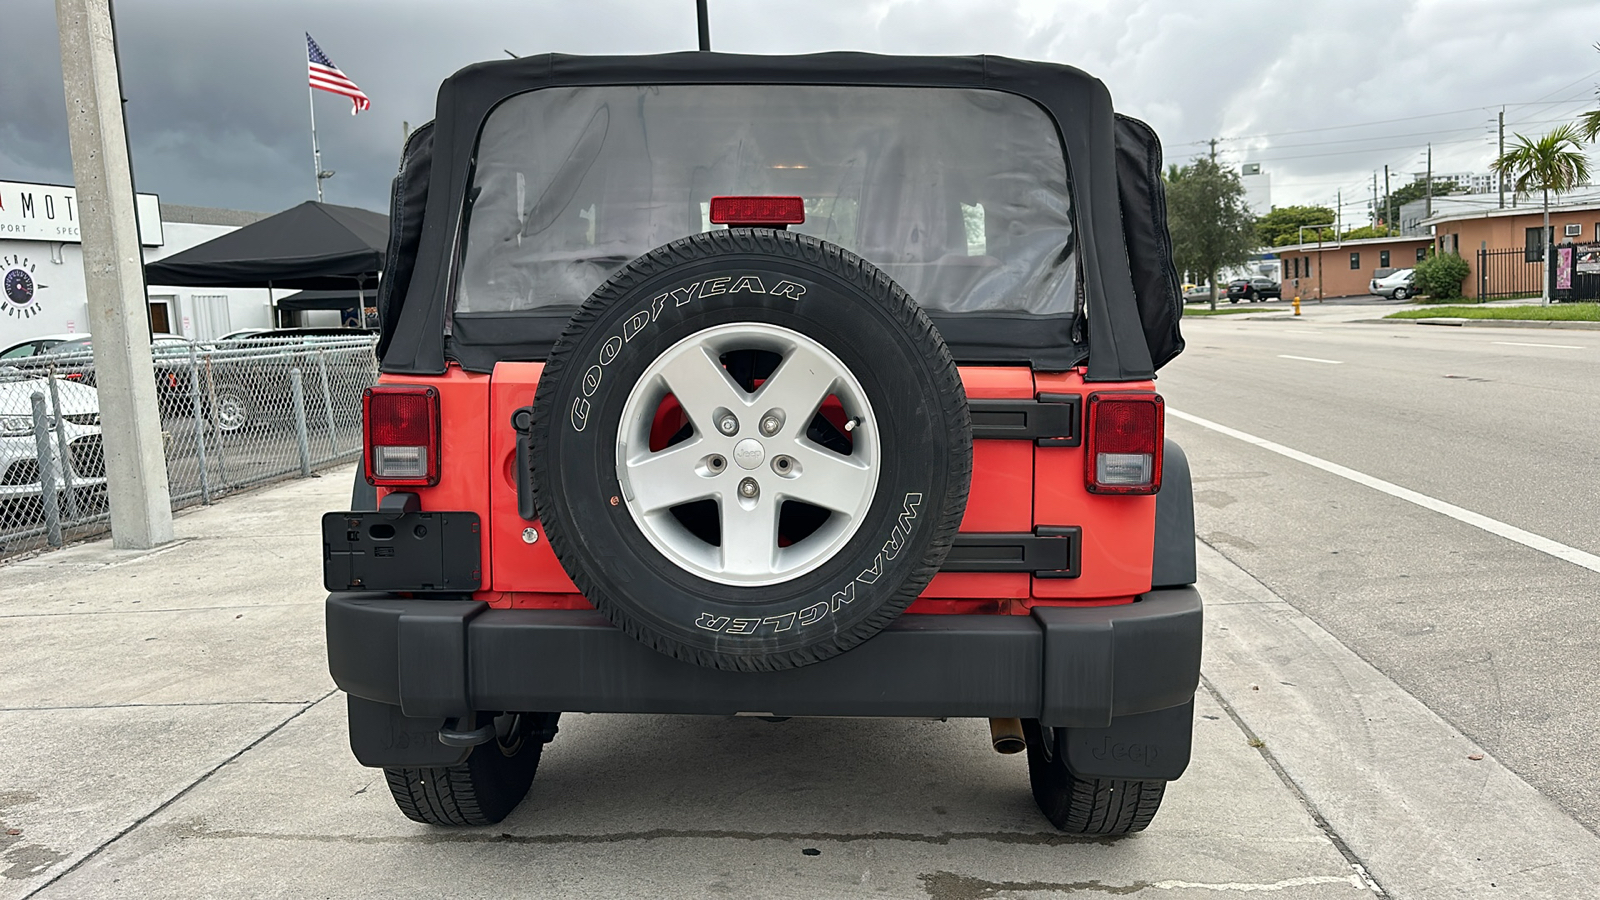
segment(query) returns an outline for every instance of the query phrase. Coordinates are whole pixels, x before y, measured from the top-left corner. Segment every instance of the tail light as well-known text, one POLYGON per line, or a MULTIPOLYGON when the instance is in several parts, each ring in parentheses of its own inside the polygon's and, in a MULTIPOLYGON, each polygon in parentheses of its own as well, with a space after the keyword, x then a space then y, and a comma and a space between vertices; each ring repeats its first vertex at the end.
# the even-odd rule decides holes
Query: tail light
POLYGON ((803 224, 805 220, 803 200, 800 196, 716 196, 710 200, 709 217, 711 223, 737 227, 748 226, 786 226, 792 224, 803 224))
POLYGON ((439 482, 440 462, 440 430, 439 397, 436 388, 420 385, 376 385, 363 391, 365 469, 368 483, 382 486, 434 486, 439 482))
POLYGON ((1160 489, 1164 432, 1164 402, 1159 395, 1152 393, 1091 393, 1088 398, 1086 438, 1086 487, 1091 493, 1112 494, 1155 494, 1160 489))

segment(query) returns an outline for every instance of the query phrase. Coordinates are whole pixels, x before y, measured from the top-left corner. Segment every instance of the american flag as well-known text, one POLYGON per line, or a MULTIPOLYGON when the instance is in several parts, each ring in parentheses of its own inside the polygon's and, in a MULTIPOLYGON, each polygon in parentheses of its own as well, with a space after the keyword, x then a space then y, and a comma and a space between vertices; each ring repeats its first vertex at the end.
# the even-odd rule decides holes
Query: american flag
POLYGON ((308 71, 310 87, 348 97, 353 101, 352 116, 370 108, 370 101, 366 94, 330 60, 307 32, 308 71))

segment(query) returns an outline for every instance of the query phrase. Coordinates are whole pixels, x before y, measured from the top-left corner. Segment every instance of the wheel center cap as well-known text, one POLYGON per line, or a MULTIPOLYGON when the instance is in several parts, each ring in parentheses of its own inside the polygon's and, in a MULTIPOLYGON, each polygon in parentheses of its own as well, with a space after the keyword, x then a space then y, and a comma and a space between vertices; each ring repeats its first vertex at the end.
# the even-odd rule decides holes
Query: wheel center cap
POLYGON ((764 449, 760 442, 752 438, 747 438, 737 443, 733 451, 734 460, 741 467, 747 470, 755 469, 762 464, 764 457, 764 449))

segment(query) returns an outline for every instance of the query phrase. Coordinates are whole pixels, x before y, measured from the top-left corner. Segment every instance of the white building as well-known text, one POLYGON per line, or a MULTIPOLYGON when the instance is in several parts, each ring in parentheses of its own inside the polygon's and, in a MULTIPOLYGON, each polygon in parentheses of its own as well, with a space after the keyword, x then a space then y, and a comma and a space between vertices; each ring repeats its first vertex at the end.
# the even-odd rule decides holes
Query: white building
MULTIPOLYGON (((0 348, 46 334, 88 332, 88 316, 75 191, 70 187, 0 181, 0 312, 0 348)), ((271 303, 266 289, 150 287, 147 292, 152 330, 205 340, 242 328, 272 326, 271 303)), ((265 217, 261 213, 162 204, 154 194, 139 194, 137 205, 145 263, 164 258, 265 217)))
POLYGON ((1252 213, 1258 216, 1264 215, 1272 210, 1270 179, 1270 174, 1262 171, 1260 163, 1244 163, 1241 167, 1241 183, 1244 188, 1246 203, 1252 213))

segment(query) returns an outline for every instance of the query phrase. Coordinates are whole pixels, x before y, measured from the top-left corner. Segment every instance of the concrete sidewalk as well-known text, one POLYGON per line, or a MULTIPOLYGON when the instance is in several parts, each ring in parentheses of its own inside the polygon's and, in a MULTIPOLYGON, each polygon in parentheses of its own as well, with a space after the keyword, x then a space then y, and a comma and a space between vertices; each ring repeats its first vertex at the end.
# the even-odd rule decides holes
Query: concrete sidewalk
POLYGON ((114 551, 99 541, 0 568, 0 759, 0 898, 365 896, 874 896, 957 898, 1042 896, 1081 891, 1135 896, 1214 897, 1225 891, 1291 898, 1375 897, 1365 866, 1393 897, 1482 897, 1490 875, 1506 897, 1590 897, 1584 877, 1600 871, 1600 843, 1491 759, 1468 762, 1460 736, 1225 560, 1203 554, 1208 613, 1207 685, 1197 700, 1195 761, 1148 832, 1119 842, 1079 841, 1054 832, 1032 806, 1023 759, 993 754, 983 721, 788 720, 567 715, 527 800, 501 827, 441 831, 411 824, 392 805, 380 773, 357 766, 347 750, 342 697, 332 691, 323 650, 318 514, 347 505, 348 470, 241 496, 177 519, 181 543, 148 553, 114 551), (1476 818, 1433 821, 1441 792, 1476 818), (1365 720, 1358 742, 1340 734, 1349 715, 1365 720), (1511 874, 1508 854, 1521 854, 1528 871, 1511 874), (1499 834, 1494 854, 1478 845, 1499 834))

